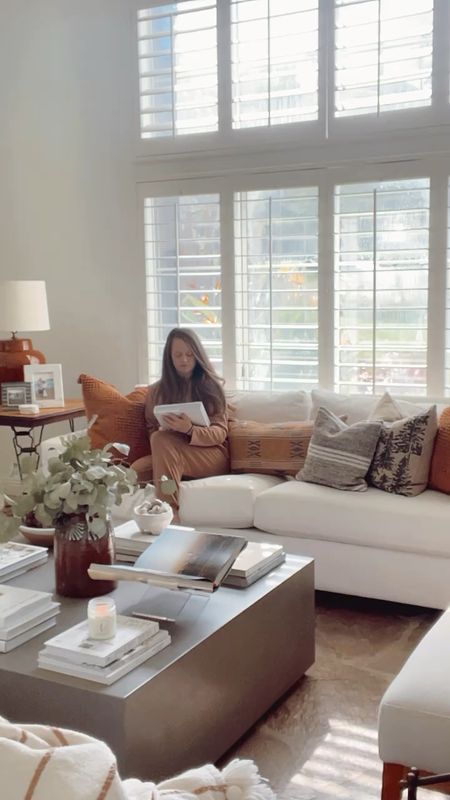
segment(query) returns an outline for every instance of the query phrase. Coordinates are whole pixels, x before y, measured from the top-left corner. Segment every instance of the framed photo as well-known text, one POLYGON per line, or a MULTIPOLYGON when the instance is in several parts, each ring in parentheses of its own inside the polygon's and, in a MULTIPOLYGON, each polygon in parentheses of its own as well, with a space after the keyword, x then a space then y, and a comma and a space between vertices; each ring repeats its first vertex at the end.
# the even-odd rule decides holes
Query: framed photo
POLYGON ((2 406, 13 409, 17 409, 19 405, 32 403, 32 391, 30 382, 10 382, 10 383, 1 383, 1 400, 2 406))
POLYGON ((31 383, 32 402, 43 408, 48 407, 59 407, 64 405, 64 400, 62 376, 62 369, 60 364, 39 364, 24 365, 24 373, 25 379, 31 383))

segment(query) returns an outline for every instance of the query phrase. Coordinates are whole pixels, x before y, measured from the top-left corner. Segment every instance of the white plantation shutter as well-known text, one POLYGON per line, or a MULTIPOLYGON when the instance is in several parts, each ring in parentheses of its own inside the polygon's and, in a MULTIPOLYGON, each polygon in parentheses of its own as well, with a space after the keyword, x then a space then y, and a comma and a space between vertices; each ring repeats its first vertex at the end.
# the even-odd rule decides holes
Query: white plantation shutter
POLYGON ((234 128, 274 125, 314 119, 318 117, 318 0, 231 0, 232 82, 232 119, 234 128))
POLYGON ((312 386, 318 381, 318 189, 304 188, 243 192, 235 194, 235 300, 236 322, 236 379, 238 388, 282 390, 312 386))
POLYGON ((149 361, 148 365, 149 379, 154 380, 160 376, 162 352, 167 335, 172 328, 180 326, 193 329, 199 336, 218 372, 222 373, 222 330, 219 195, 213 195, 149 198, 145 199, 144 214, 146 254, 147 314, 149 361))
POLYGON ((141 138, 163 137, 218 130, 217 55, 217 13, 215 0, 180 0, 180 2, 169 3, 138 11, 139 78, 140 100, 141 138))
POLYGON ((430 105, 433 45, 433 0, 346 0, 335 0, 335 114, 339 116, 372 113, 430 105))
POLYGON ((335 386, 338 390, 363 393, 379 392, 388 387, 397 394, 412 395, 426 395, 427 379, 426 360, 427 356, 429 227, 429 179, 417 179, 338 186, 335 195, 335 386))

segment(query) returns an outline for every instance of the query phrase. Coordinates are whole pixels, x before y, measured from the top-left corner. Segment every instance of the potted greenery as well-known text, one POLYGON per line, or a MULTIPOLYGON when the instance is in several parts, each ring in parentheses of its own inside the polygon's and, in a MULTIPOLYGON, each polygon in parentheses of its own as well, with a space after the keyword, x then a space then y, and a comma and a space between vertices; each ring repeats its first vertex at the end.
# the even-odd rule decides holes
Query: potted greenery
POLYGON ((0 531, 7 536, 13 535, 31 514, 45 528, 54 527, 56 589, 59 594, 76 597, 85 597, 99 595, 111 591, 115 584, 111 581, 92 581, 87 574, 87 568, 91 562, 102 563, 111 563, 114 555, 110 511, 112 506, 121 504, 123 495, 135 491, 136 473, 130 468, 115 461, 112 451, 118 451, 123 457, 128 454, 129 446, 116 443, 107 445, 101 450, 91 450, 89 437, 72 435, 64 440, 65 450, 59 455, 48 460, 48 475, 41 470, 26 471, 21 496, 15 499, 0 495, 0 508, 4 509, 0 517, 0 531))

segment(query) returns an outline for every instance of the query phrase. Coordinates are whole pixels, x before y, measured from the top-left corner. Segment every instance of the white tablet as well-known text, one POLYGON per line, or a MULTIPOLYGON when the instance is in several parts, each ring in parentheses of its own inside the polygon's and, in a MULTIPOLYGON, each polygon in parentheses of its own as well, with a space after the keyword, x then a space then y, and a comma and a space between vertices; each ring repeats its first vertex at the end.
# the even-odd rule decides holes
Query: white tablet
POLYGON ((210 421, 203 403, 200 401, 196 401, 192 402, 156 405, 154 408, 154 414, 160 424, 164 427, 163 416, 170 413, 177 414, 186 414, 190 419, 193 424, 204 426, 210 426, 210 421))

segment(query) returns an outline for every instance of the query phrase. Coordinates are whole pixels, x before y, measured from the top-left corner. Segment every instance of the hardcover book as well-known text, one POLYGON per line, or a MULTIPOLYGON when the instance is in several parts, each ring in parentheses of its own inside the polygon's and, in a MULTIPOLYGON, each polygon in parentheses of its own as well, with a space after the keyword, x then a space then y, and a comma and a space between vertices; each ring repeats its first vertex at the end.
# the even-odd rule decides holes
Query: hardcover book
POLYGON ((53 618, 59 613, 61 603, 51 602, 48 607, 43 610, 38 611, 34 611, 31 615, 27 615, 22 621, 8 627, 4 627, 0 628, 0 640, 7 641, 25 632, 39 624, 53 618))
POLYGON ((56 621, 54 615, 53 617, 30 628, 26 631, 8 640, 0 640, 0 653, 5 653, 10 651, 21 645, 55 625, 56 621))
POLYGON ((248 543, 242 537, 194 531, 184 532, 173 530, 165 530, 139 557, 133 566, 92 564, 88 569, 89 576, 94 579, 113 579, 136 580, 170 588, 186 588, 213 592, 217 589, 239 554, 248 543))
POLYGON ((240 587, 244 588, 250 585, 260 578, 285 561, 285 553, 282 545, 254 542, 249 541, 244 551, 239 555, 230 571, 224 580, 224 585, 240 587))
POLYGON ((33 612, 37 612, 50 607, 52 600, 52 595, 48 592, 41 591, 6 585, 0 585, 0 628, 8 628, 28 617, 33 612))
POLYGON ((166 630, 161 630, 148 640, 127 653, 112 663, 104 667, 84 664, 78 664, 59 659, 47 653, 46 647, 38 654, 38 666, 43 669, 89 680, 106 685, 110 685, 121 677, 140 665, 170 644, 171 638, 166 630))
POLYGON ((230 575, 248 578, 255 572, 260 570, 264 566, 277 561, 285 555, 282 545, 259 542, 247 541, 247 547, 239 554, 230 571, 230 575))
POLYGON ((84 620, 45 642, 45 649, 46 655, 62 659, 67 663, 95 665, 101 667, 105 667, 118 659, 126 653, 145 642, 159 632, 159 626, 157 622, 150 620, 118 615, 116 633, 114 637, 108 640, 100 640, 89 638, 88 621, 84 620))
POLYGON ((39 560, 37 559, 31 563, 28 563, 23 566, 19 566, 11 569, 5 574, 0 575, 0 585, 8 582, 14 578, 19 576, 32 569, 34 569, 43 564, 48 560, 48 554, 45 552, 39 560))
MULTIPOLYGON (((135 521, 131 520, 116 527, 114 531, 115 549, 117 554, 129 555, 139 555, 151 544, 156 540, 158 535, 154 535, 142 532, 135 521)), ((174 525, 168 525, 166 530, 176 530, 188 532, 194 530, 194 528, 174 525)))
POLYGON ((5 542, 0 545, 0 578, 19 567, 24 567, 38 561, 46 560, 48 553, 47 549, 33 545, 24 544, 16 542, 5 542))

